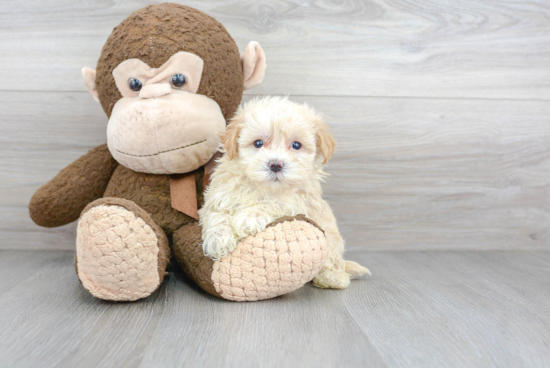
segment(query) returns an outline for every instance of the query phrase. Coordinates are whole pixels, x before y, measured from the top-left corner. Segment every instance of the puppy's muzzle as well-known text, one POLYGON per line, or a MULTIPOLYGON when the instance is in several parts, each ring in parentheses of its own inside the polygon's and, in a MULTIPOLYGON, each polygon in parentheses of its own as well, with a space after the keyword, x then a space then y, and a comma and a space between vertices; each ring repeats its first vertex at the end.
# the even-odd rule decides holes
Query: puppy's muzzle
POLYGON ((271 161, 270 163, 269 161, 269 166, 270 170, 274 172, 278 172, 282 170, 284 165, 283 164, 282 162, 278 161, 271 161))

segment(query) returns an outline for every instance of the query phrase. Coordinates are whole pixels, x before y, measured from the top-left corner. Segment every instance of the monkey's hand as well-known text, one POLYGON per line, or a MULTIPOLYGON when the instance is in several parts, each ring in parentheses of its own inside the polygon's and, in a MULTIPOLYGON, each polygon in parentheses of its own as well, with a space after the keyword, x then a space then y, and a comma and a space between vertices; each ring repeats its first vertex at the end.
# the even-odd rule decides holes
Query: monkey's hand
POLYGON ((54 227, 61 226, 76 220, 86 205, 102 196, 112 175, 118 164, 112 157, 106 145, 102 145, 91 150, 68 166, 47 183, 36 191, 31 200, 29 206, 30 217, 36 224, 46 227, 54 227))

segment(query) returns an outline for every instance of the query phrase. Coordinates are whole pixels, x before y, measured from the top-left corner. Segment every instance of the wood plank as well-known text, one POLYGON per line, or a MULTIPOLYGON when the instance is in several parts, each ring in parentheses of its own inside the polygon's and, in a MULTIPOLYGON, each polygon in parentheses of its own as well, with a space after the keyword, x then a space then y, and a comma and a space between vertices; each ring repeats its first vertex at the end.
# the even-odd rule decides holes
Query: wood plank
POLYGON ((339 142, 339 149, 329 166, 330 178, 324 188, 327 198, 333 206, 342 230, 350 246, 374 249, 536 249, 550 247, 550 204, 544 199, 550 196, 550 121, 548 107, 536 102, 461 100, 369 99, 317 100, 302 98, 322 108, 339 142))
POLYGON ((385 365, 371 344, 368 336, 364 335, 334 294, 321 292, 310 285, 290 294, 271 300, 248 304, 224 302, 202 292, 190 292, 188 284, 184 284, 180 278, 170 278, 170 287, 178 292, 167 298, 166 306, 139 366, 146 367, 156 366, 163 367, 174 365, 174 360, 184 362, 187 367, 301 367, 340 366, 347 367, 358 366, 380 367, 385 365), (196 336, 192 340, 187 336, 196 336))
MULTIPOLYGON (((74 252, 64 252, 55 262, 45 260, 39 273, 0 295, 0 361, 7 366, 14 366, 121 367, 214 366, 241 367, 264 366, 269 367, 286 366, 317 367, 321 365, 370 366, 384 366, 377 353, 334 294, 320 292, 309 287, 277 299, 255 303, 240 303, 228 302, 205 294, 179 275, 171 274, 160 290, 145 300, 132 303, 108 303, 93 298, 78 284, 72 263, 74 252)), ((20 252, 0 251, 2 255, 36 258, 58 252, 20 252)), ((0 264, 4 263, 4 257, 0 257, 0 264)))
POLYGON ((374 272, 371 278, 358 281, 345 293, 339 294, 353 317, 373 344, 378 348, 387 366, 458 367, 542 367, 550 365, 550 295, 548 287, 550 252, 358 252, 353 254, 355 259, 367 265, 374 272))
POLYGON ((66 253, 62 252, 37 252, 9 251, 0 250, 1 259, 0 262, 0 294, 12 288, 19 288, 18 284, 33 276, 38 273, 43 269, 44 265, 61 262, 66 263, 67 259, 66 253))
MULTIPOLYGON (((327 170, 331 175, 324 185, 325 195, 333 207, 349 249, 550 249, 550 204, 544 198, 550 197, 550 105, 540 101, 516 101, 370 98, 294 96, 293 100, 308 103, 324 113, 340 145, 327 170)), ((74 249, 74 224, 54 230, 38 228, 28 217, 27 204, 34 191, 68 164, 94 146, 105 142, 105 118, 99 106, 85 93, 0 92, 0 161, 0 231, 3 235, 0 248, 74 249), (27 109, 32 100, 34 109, 27 109)))
POLYGON ((70 251, 0 251, 0 360, 4 366, 153 367, 190 366, 258 367, 378 366, 393 367, 412 366, 435 367, 542 367, 550 365, 550 295, 548 287, 550 252, 349 252, 349 258, 367 265, 374 275, 354 282, 346 291, 319 290, 309 285, 291 294, 267 301, 251 303, 226 302, 204 293, 178 273, 170 273, 160 290, 146 300, 130 303, 109 303, 92 298, 78 283, 73 268, 74 253, 70 251))
MULTIPOLYGON (((98 366, 93 363, 101 359, 107 363, 103 366, 136 366, 132 364, 139 359, 139 352, 144 343, 141 339, 147 339, 146 333, 155 322, 155 312, 163 308, 164 288, 143 302, 114 304, 95 299, 81 287, 74 273, 74 252, 63 252, 61 257, 52 262, 45 259, 39 272, 3 293, 0 298, 0 324, 3 328, 0 332, 0 360, 4 366, 98 366), (66 365, 62 359, 70 358, 74 364, 66 365), (119 357, 112 365, 113 353, 119 357)), ((38 257, 42 259, 44 255, 61 252, 19 252, 22 257, 38 257)))
MULTIPOLYGON (((490 2, 471 1, 458 3, 452 0, 402 1, 393 0, 369 1, 348 0, 339 2, 278 0, 268 1, 185 0, 179 2, 195 7, 219 19, 233 36, 242 51, 250 40, 258 40, 263 46, 268 56, 268 71, 264 84, 251 93, 264 94, 444 97, 550 99, 550 5, 544 1, 520 2, 503 0, 490 2)), ((95 67, 102 46, 112 29, 133 11, 149 4, 148 0, 79 2, 66 0, 27 3, 16 0, 3 0, 0 10, 0 71, 0 90, 33 90, 84 91, 79 70, 84 66, 95 67)))

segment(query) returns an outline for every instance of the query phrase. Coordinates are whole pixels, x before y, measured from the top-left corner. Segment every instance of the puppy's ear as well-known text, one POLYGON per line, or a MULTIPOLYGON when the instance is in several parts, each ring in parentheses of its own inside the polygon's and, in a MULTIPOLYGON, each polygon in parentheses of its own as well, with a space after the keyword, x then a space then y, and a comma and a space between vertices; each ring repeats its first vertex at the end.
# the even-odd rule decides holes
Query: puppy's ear
POLYGON ((227 130, 222 134, 221 139, 223 145, 224 145, 228 158, 231 160, 235 158, 237 154, 238 150, 238 140, 242 124, 239 119, 235 119, 227 126, 227 130))
POLYGON ((322 155, 324 160, 322 164, 326 164, 330 160, 333 155, 336 148, 336 143, 335 139, 332 134, 329 126, 325 123, 321 117, 316 117, 315 124, 317 129, 316 140, 317 149, 318 153, 322 155))

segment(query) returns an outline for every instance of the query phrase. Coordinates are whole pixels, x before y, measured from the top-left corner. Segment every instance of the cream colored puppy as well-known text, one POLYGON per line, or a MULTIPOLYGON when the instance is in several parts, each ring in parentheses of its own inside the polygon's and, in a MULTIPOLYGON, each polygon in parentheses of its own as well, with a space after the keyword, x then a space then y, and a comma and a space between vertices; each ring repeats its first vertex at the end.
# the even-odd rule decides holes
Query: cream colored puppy
POLYGON ((324 288, 346 288, 352 278, 368 273, 368 269, 354 262, 343 260, 344 243, 337 227, 336 220, 328 204, 322 198, 321 180, 326 175, 322 170, 324 165, 331 157, 335 148, 335 141, 327 125, 309 106, 294 103, 283 97, 265 97, 251 100, 238 110, 222 139, 226 154, 220 160, 211 178, 211 183, 205 194, 205 204, 199 212, 199 218, 202 229, 204 255, 216 260, 233 251, 239 240, 263 230, 271 222, 283 216, 292 216, 303 214, 317 223, 325 232, 328 244, 328 259, 313 281, 315 285, 324 288))

